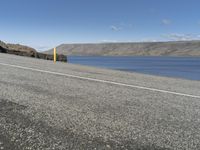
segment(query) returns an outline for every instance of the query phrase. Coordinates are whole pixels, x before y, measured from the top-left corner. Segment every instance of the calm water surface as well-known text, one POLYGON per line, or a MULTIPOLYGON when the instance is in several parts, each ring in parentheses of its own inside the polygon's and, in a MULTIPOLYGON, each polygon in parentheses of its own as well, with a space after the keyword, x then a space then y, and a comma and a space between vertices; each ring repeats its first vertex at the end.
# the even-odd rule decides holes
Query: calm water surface
POLYGON ((116 56, 111 57, 97 56, 99 57, 93 56, 70 56, 68 57, 69 63, 85 65, 112 69, 125 71, 132 72, 136 72, 154 75, 173 77, 183 78, 193 80, 200 80, 200 57, 147 57, 114 57, 116 56))

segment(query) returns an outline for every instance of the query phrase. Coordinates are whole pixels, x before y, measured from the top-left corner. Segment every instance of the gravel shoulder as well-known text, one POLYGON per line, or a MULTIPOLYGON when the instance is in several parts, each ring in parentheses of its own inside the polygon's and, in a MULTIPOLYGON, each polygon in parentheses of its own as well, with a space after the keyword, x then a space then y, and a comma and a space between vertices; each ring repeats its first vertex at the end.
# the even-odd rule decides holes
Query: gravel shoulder
MULTIPOLYGON (((21 150, 32 149, 162 149, 192 149, 200 149, 200 99, 181 96, 121 86, 72 78, 39 72, 4 66, 0 65, 0 148, 21 150)), ((155 88, 196 95, 200 95, 200 82, 180 79, 162 77, 102 69, 70 64, 60 63, 55 64, 50 61, 41 60, 4 54, 0 54, 0 62, 63 73, 112 81, 155 88)))

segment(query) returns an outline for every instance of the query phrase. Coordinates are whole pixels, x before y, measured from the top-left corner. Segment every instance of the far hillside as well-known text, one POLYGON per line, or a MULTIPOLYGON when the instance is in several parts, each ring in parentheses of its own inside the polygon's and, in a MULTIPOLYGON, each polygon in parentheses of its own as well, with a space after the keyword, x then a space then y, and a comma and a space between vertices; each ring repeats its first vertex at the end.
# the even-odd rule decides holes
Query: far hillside
MULTIPOLYGON (((177 41, 175 42, 151 42, 131 43, 109 43, 89 44, 63 44, 58 46, 57 49, 57 53, 66 55, 83 56, 200 56, 200 41, 177 41)), ((49 50, 44 53, 50 54, 54 53, 53 52, 53 49, 49 50)))

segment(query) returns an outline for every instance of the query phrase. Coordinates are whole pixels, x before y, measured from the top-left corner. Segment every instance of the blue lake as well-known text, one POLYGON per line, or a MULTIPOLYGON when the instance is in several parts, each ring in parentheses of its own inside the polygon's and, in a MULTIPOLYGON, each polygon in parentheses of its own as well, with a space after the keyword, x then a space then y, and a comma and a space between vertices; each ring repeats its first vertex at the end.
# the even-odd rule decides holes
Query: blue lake
POLYGON ((173 77, 183 78, 193 80, 200 80, 200 57, 142 57, 138 56, 132 57, 133 56, 129 57, 123 56, 125 57, 112 56, 114 57, 106 56, 69 56, 68 59, 69 63, 85 65, 111 69, 126 71, 131 72, 136 72, 154 75, 173 77))

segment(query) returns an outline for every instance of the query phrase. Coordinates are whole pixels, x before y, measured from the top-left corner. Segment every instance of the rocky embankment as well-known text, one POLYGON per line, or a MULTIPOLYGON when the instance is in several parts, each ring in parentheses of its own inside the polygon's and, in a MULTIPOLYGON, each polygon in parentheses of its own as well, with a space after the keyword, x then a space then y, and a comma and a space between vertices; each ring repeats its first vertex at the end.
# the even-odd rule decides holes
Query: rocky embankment
MULTIPOLYGON (((27 46, 25 46, 17 44, 7 44, 1 41, 0 42, 0 53, 14 54, 15 55, 31 57, 43 59, 48 60, 53 60, 53 55, 51 54, 46 54, 38 52, 34 49, 27 46)), ((67 56, 60 54, 58 55, 57 56, 57 61, 67 62, 67 56)))

